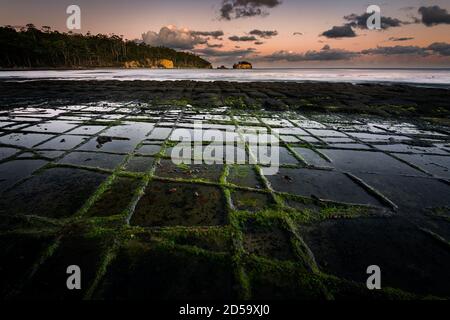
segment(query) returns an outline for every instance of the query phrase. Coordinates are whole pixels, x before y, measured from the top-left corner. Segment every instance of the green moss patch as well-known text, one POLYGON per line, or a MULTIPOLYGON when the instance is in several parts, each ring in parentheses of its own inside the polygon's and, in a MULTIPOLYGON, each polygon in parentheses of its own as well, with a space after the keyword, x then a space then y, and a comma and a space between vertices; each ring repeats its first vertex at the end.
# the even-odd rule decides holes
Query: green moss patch
POLYGON ((227 219, 224 197, 219 187, 185 183, 167 183, 153 180, 145 190, 145 193, 138 203, 130 222, 133 225, 146 226, 150 227, 155 226, 200 226, 221 225, 226 223, 227 219))

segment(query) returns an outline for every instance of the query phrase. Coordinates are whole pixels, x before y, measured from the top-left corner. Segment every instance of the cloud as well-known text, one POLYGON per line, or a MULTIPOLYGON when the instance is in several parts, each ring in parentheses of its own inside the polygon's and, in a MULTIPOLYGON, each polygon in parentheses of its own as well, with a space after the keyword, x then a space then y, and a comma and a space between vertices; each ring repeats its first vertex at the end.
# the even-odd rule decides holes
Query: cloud
POLYGON ((243 57, 256 52, 256 49, 252 48, 245 49, 239 50, 218 50, 209 48, 206 48, 202 49, 197 49, 193 51, 196 53, 204 56, 213 57, 243 57))
POLYGON ((444 56, 450 56, 450 44, 448 43, 437 42, 432 44, 426 48, 432 51, 437 54, 444 56))
POLYGON ((228 38, 230 41, 239 42, 251 41, 255 41, 257 40, 256 37, 252 36, 232 36, 228 38))
MULTIPOLYGON (((364 13, 360 15, 354 13, 349 15, 342 17, 348 22, 341 26, 333 26, 331 29, 324 32, 320 35, 330 38, 342 38, 355 37, 357 36, 353 28, 362 29, 367 29, 367 21, 372 14, 364 13)), ((412 22, 404 22, 398 19, 385 16, 381 16, 381 29, 388 29, 394 27, 399 27, 405 24, 409 24, 412 22)))
POLYGON ((403 7, 398 10, 402 11, 411 11, 415 9, 415 7, 413 6, 405 6, 407 7, 403 7))
POLYGON ((300 32, 294 32, 293 35, 296 36, 294 35, 298 35, 302 36, 304 34, 300 32))
POLYGON ((450 56, 450 44, 442 42, 435 42, 427 47, 411 46, 402 46, 380 47, 374 48, 361 51, 361 54, 372 55, 383 55, 387 56, 392 55, 413 55, 425 57, 432 55, 445 56, 447 57, 450 56))
MULTIPOLYGON (((356 28, 363 29, 367 29, 367 22, 368 18, 373 14, 366 13, 359 15, 353 13, 344 17, 345 20, 347 20, 349 25, 356 28)), ((381 16, 381 28, 383 29, 387 29, 393 27, 400 27, 403 23, 402 21, 398 19, 385 16, 381 16)))
POLYGON ((411 46, 400 46, 380 47, 368 49, 360 51, 349 51, 342 49, 334 49, 329 46, 331 45, 324 45, 321 50, 311 50, 304 53, 298 53, 296 52, 283 50, 275 52, 269 55, 253 57, 253 60, 258 61, 272 62, 283 61, 293 62, 316 61, 343 61, 365 56, 373 55, 386 56, 393 56, 398 55, 426 57, 434 55, 450 57, 450 43, 434 43, 427 47, 411 46))
POLYGON ((350 25, 344 25, 342 26, 333 26, 332 29, 326 31, 321 34, 321 35, 326 37, 329 38, 339 38, 352 37, 356 37, 356 35, 350 25))
POLYGON ((207 43, 207 47, 210 48, 222 48, 223 46, 223 44, 211 44, 207 43))
POLYGON ((216 40, 221 40, 224 32, 220 30, 210 31, 195 31, 184 28, 179 29, 173 25, 169 25, 161 28, 159 32, 149 31, 142 34, 142 42, 152 46, 162 46, 175 49, 190 50, 196 46, 205 44, 209 47, 221 47, 224 45, 216 44, 209 44, 208 41, 211 37, 216 40))
POLYGON ((450 43, 434 43, 427 47, 411 46, 392 46, 372 48, 360 51, 350 51, 343 49, 333 49, 330 45, 326 44, 319 50, 310 50, 303 53, 293 52, 295 51, 280 50, 268 55, 258 55, 254 48, 248 48, 247 50, 227 51, 210 50, 204 49, 197 50, 197 52, 203 52, 213 59, 216 57, 221 61, 228 59, 247 58, 254 62, 274 62, 285 61, 289 62, 338 61, 348 61, 357 58, 374 55, 381 56, 396 56, 401 55, 415 57, 422 57, 437 56, 450 57, 450 43), (225 57, 222 59, 219 57, 225 57))
POLYGON ((257 36, 261 38, 268 39, 270 38, 278 35, 278 33, 276 30, 270 31, 264 31, 256 29, 253 30, 248 33, 251 35, 257 36))
POLYGON ((412 40, 415 38, 413 37, 391 37, 387 40, 392 41, 397 41, 395 42, 402 41, 407 41, 412 40))
POLYGON ((425 7, 423 6, 418 9, 418 14, 419 12, 422 16, 422 23, 427 26, 432 26, 440 24, 450 24, 450 15, 447 11, 446 9, 440 8, 439 6, 435 6, 425 7))
POLYGON ((185 50, 189 50, 193 49, 196 45, 203 44, 207 44, 207 39, 195 34, 191 31, 185 28, 179 29, 176 26, 171 25, 160 28, 159 33, 153 31, 149 31, 142 34, 143 42, 149 45, 154 46, 162 46, 177 49, 185 50))
POLYGON ((256 45, 261 45, 265 43, 261 41, 257 41, 253 43, 256 45))
POLYGON ((345 60, 349 60, 359 55, 359 53, 340 49, 332 49, 330 46, 326 45, 319 51, 314 50, 303 53, 298 53, 284 50, 275 52, 270 55, 265 56, 260 58, 261 60, 268 61, 281 61, 283 60, 291 62, 310 61, 328 61, 345 60))
POLYGON ((191 31, 191 34, 195 36, 212 37, 215 39, 217 39, 223 36, 224 34, 224 32, 220 30, 216 30, 218 31, 191 31))
POLYGON ((281 4, 281 0, 223 0, 221 9, 220 10, 220 18, 227 20, 229 20, 247 17, 260 16, 264 16, 268 15, 267 9, 273 8, 281 4))
POLYGON ((385 47, 380 47, 369 49, 368 49, 361 51, 362 54, 371 55, 383 55, 387 56, 392 55, 410 55, 427 56, 431 53, 427 52, 427 48, 423 48, 418 46, 387 46, 385 47))
POLYGON ((403 21, 403 25, 418 24, 422 23, 421 19, 417 17, 412 15, 408 15, 408 17, 412 20, 408 21, 403 21))

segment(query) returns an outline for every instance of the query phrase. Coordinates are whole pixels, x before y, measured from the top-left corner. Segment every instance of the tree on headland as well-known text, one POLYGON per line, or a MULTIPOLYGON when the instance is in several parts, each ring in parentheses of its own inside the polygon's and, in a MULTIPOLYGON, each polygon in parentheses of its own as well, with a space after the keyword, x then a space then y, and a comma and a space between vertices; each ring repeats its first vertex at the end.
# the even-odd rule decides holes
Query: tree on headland
POLYGON ((123 40, 123 36, 98 34, 94 36, 89 32, 85 35, 70 32, 66 33, 51 30, 50 26, 44 26, 39 30, 32 24, 28 24, 24 27, 18 27, 6 26, 0 27, 0 68, 84 68, 107 67, 125 67, 126 63, 139 67, 160 67, 162 60, 170 60, 173 64, 164 63, 175 68, 211 68, 211 63, 191 53, 178 51, 162 47, 152 47, 145 44, 127 40, 123 40))

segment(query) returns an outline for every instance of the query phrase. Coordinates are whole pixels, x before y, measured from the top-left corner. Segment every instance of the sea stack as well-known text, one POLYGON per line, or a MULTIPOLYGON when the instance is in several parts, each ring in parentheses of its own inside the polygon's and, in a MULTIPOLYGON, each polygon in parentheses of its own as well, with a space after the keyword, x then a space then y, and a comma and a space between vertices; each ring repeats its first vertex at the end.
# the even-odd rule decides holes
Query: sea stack
POLYGON ((244 61, 239 61, 239 62, 233 65, 233 69, 252 69, 252 64, 250 62, 244 61))

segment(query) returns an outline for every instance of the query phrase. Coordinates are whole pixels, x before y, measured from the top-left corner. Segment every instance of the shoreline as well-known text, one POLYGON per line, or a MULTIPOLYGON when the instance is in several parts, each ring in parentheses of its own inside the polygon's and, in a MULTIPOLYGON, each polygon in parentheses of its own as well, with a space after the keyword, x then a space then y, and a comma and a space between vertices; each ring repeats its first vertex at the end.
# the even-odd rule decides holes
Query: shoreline
POLYGON ((257 83, 266 84, 277 83, 316 84, 347 84, 356 86, 361 85, 399 86, 406 86, 420 88, 441 89, 450 90, 450 83, 439 83, 433 84, 427 83, 405 82, 381 81, 343 81, 309 80, 291 80, 257 81, 247 80, 233 81, 211 80, 181 80, 177 79, 169 80, 147 80, 135 79, 137 80, 123 79, 80 79, 76 78, 68 79, 64 79, 55 77, 51 78, 40 78, 28 79, 18 77, 14 78, 0 78, 0 82, 6 82, 21 83, 30 82, 53 81, 71 81, 75 82, 90 81, 96 81, 100 82, 107 81, 111 81, 124 82, 128 81, 151 82, 170 82, 189 81, 203 83, 228 82, 231 83, 257 83))
POLYGON ((219 69, 218 67, 208 68, 190 68, 186 67, 180 68, 149 68, 143 67, 129 68, 113 66, 107 66, 105 67, 74 67, 70 68, 66 67, 56 67, 52 68, 48 67, 36 68, 0 68, 0 72, 3 71, 48 71, 71 70, 77 71, 78 70, 86 70, 109 69, 131 69, 129 70, 138 69, 147 69, 151 70, 158 69, 164 69, 168 70, 175 69, 185 69, 190 70, 194 69, 205 70, 227 70, 231 71, 236 70, 303 70, 311 70, 315 69, 322 70, 437 70, 450 71, 450 67, 254 67, 251 69, 233 69, 231 66, 226 69, 219 69))
POLYGON ((204 82, 224 81, 249 83, 258 82, 309 83, 307 82, 322 83, 380 84, 385 85, 407 85, 417 87, 450 88, 450 69, 370 69, 338 68, 334 69, 322 68, 288 68, 284 69, 274 68, 255 68, 250 70, 240 69, 188 69, 184 68, 174 69, 147 69, 143 68, 121 69, 105 67, 93 69, 64 69, 20 70, 0 71, 0 80, 15 81, 73 80, 78 81, 87 81, 91 80, 102 81, 132 81, 136 80, 143 81, 181 81, 186 80, 204 82))
POLYGON ((112 66, 108 67, 91 67, 69 68, 65 67, 57 68, 49 68, 45 67, 41 68, 0 68, 0 72, 7 72, 7 71, 11 72, 18 71, 16 72, 27 71, 75 71, 98 70, 185 70, 211 70, 211 68, 190 68, 186 67, 180 68, 175 67, 173 68, 147 68, 143 67, 135 68, 117 67, 112 66))

